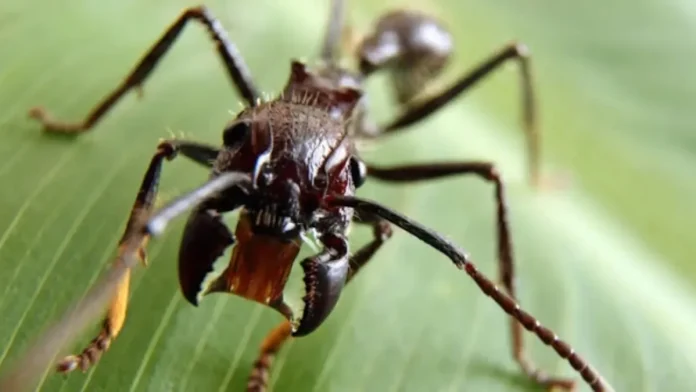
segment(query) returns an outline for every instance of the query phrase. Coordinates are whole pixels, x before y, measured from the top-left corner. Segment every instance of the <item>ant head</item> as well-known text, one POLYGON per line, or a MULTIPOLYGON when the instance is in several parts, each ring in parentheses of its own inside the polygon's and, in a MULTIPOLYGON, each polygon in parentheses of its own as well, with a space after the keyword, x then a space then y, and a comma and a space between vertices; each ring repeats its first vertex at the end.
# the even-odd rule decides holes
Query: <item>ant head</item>
POLYGON ((322 201, 327 195, 341 195, 352 194, 355 188, 363 184, 366 172, 364 164, 355 157, 348 155, 347 150, 344 146, 338 146, 321 165, 313 165, 291 156, 284 156, 266 160, 261 155, 253 175, 255 179, 255 192, 245 207, 251 212, 253 232, 260 234, 265 234, 287 239, 294 239, 302 232, 314 227, 319 220, 331 215, 331 212, 325 210, 322 201))
POLYGON ((288 239, 294 238, 317 221, 323 197, 328 194, 348 194, 362 182, 362 177, 356 179, 354 173, 365 176, 356 159, 352 158, 353 144, 348 135, 349 124, 353 119, 353 112, 361 98, 360 92, 352 88, 332 85, 319 75, 311 72, 301 62, 293 62, 289 79, 282 94, 275 99, 246 109, 228 126, 223 135, 224 153, 219 156, 215 166, 219 172, 233 169, 246 171, 252 175, 254 192, 248 204, 253 231, 288 239))

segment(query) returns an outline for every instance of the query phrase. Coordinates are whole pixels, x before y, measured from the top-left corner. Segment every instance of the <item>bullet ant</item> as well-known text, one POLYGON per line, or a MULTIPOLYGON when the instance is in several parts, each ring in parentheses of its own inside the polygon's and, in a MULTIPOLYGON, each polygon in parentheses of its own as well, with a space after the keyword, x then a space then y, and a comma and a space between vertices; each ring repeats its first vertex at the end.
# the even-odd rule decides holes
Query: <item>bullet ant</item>
POLYGON ((524 45, 512 44, 503 48, 440 93, 424 99, 418 95, 446 67, 453 49, 452 37, 439 21, 420 12, 400 10, 384 14, 357 47, 357 72, 338 65, 343 19, 343 0, 334 0, 320 55, 321 64, 313 69, 298 61, 292 61, 289 79, 279 96, 263 102, 243 60, 220 23, 204 6, 186 9, 153 46, 117 89, 100 102, 82 122, 59 122, 41 108, 31 109, 30 115, 42 123, 46 131, 75 135, 90 131, 127 92, 141 87, 189 22, 197 22, 206 28, 233 84, 247 105, 224 129, 220 148, 184 140, 165 140, 159 144, 144 177, 119 246, 119 256, 114 265, 124 271, 114 282, 114 290, 100 333, 80 354, 68 356, 58 363, 58 372, 85 371, 108 349, 125 324, 131 266, 146 259, 145 248, 150 237, 161 234, 171 219, 191 210, 179 249, 178 274, 183 296, 195 306, 205 295, 216 292, 231 293, 273 308, 286 318, 264 340, 247 383, 247 391, 265 391, 273 358, 287 339, 311 334, 327 319, 340 297, 341 292, 392 235, 393 224, 447 256, 457 268, 465 271, 486 295, 491 297, 511 318, 512 354, 524 373, 542 387, 572 389, 575 381, 551 376, 536 367, 525 355, 522 336, 524 328, 532 332, 569 362, 595 392, 612 389, 574 349, 517 304, 512 249, 503 184, 494 163, 469 161, 384 167, 367 164, 359 156, 355 143, 358 138, 376 138, 403 130, 442 108, 511 59, 521 70, 524 122, 529 151, 529 168, 532 184, 539 184, 534 98, 528 53, 524 45), (463 249, 434 231, 381 204, 354 196, 369 177, 388 182, 406 183, 472 173, 494 185, 497 208, 497 246, 502 290, 477 270, 463 249), (154 205, 163 162, 180 154, 211 170, 209 182, 154 212, 154 205), (388 72, 396 101, 404 112, 384 126, 370 120, 362 85, 369 76, 381 71, 388 72), (301 309, 293 309, 286 302, 282 293, 306 232, 315 234, 323 249, 300 262, 305 290, 301 309), (371 226, 374 239, 351 254, 346 234, 352 222, 371 226), (211 277, 214 262, 231 246, 233 254, 224 273, 211 277), (232 211, 241 212, 234 234, 227 228, 221 216, 232 211))

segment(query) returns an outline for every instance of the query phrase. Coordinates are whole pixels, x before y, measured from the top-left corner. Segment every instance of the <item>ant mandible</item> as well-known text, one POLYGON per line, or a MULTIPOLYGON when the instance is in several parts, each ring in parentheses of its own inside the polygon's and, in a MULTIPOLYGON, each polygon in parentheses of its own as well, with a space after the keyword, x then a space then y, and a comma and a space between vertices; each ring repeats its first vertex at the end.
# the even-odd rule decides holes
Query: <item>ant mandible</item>
MULTIPOLYGON (((511 317, 512 354, 524 373, 541 386, 573 389, 574 380, 553 377, 540 370, 526 357, 522 338, 523 328, 532 332, 569 362, 595 392, 612 388, 581 356, 516 303, 513 254, 507 215, 504 187, 493 162, 471 161, 380 167, 362 162, 354 143, 357 138, 376 138, 401 131, 437 111, 511 59, 519 65, 523 95, 523 116, 529 152, 528 168, 533 185, 539 184, 538 155, 534 97, 527 50, 522 44, 507 45, 443 91, 425 99, 418 94, 446 67, 453 49, 452 37, 439 20, 419 12, 400 10, 384 14, 357 47, 358 71, 339 66, 339 49, 343 27, 343 0, 333 0, 318 67, 311 69, 299 61, 292 61, 289 80, 278 97, 262 102, 245 63, 219 21, 204 6, 186 9, 158 40, 123 82, 80 122, 59 122, 41 108, 33 108, 29 114, 43 124, 46 131, 77 135, 91 130, 128 90, 140 88, 188 23, 194 21, 207 28, 232 82, 247 105, 225 128, 220 148, 184 140, 166 140, 159 143, 140 187, 119 247, 118 265, 129 257, 145 262, 145 248, 150 237, 160 234, 172 219, 192 209, 181 242, 178 264, 180 286, 185 298, 195 306, 206 293, 227 292, 270 306, 287 318, 266 337, 248 380, 247 391, 265 391, 273 358, 288 338, 307 335, 317 329, 334 309, 342 290, 392 235, 391 224, 400 227, 448 257, 511 317), (378 203, 353 196, 368 177, 389 182, 412 182, 471 173, 494 185, 497 210, 497 247, 502 291, 473 265, 465 251, 439 234, 378 203), (163 161, 173 159, 178 153, 212 170, 209 182, 154 212, 154 205, 163 161), (386 125, 378 125, 370 119, 362 89, 365 79, 380 71, 388 72, 396 101, 404 112, 386 125), (283 298, 283 290, 306 232, 315 232, 324 249, 301 261, 305 292, 302 309, 292 309, 283 298), (347 235, 351 222, 371 225, 374 238, 351 255, 347 235), (213 263, 232 245, 232 254, 226 271, 210 280, 213 263), (240 215, 234 235, 223 223, 222 215, 239 209, 240 215)), ((58 371, 87 370, 108 348, 123 327, 127 308, 130 274, 128 268, 118 281, 100 332, 80 354, 68 356, 58 363, 58 371)))

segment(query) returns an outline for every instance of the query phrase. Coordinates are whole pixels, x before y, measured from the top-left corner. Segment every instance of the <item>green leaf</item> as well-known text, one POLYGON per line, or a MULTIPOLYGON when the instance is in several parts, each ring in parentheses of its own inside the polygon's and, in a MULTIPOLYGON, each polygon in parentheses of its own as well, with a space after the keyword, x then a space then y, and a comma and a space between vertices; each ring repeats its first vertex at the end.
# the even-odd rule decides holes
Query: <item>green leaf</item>
MULTIPOLYGON (((452 27, 458 50, 442 86, 514 38, 531 47, 540 107, 545 172, 566 173, 573 179, 568 189, 538 193, 526 186, 523 136, 520 129, 517 72, 512 64, 422 125, 364 150, 364 158, 375 163, 425 162, 437 160, 482 159, 496 161, 507 182, 521 304, 575 347, 620 391, 691 391, 696 370, 696 273, 694 232, 696 141, 691 125, 695 123, 694 7, 682 1, 607 2, 483 1, 429 0, 412 5, 440 16, 452 27)), ((34 0, 9 0, 0 5, 0 312, 0 373, 8 370, 38 335, 84 294, 111 260, 138 185, 158 139, 174 134, 218 144, 222 127, 240 107, 202 28, 190 27, 145 86, 143 100, 130 93, 94 131, 74 140, 48 137, 25 115, 31 106, 42 104, 64 119, 78 119, 123 78, 137 60, 179 13, 185 2, 62 1, 60 5, 34 0)), ((399 230, 347 291, 330 319, 314 334, 287 344, 274 364, 270 382, 277 391, 426 391, 535 391, 511 358, 508 323, 502 311, 444 257, 399 230)), ((41 382, 44 391, 91 391, 242 390, 262 338, 281 318, 275 312, 233 296, 209 296, 197 309, 187 304, 178 291, 175 263, 182 225, 180 221, 150 247, 150 267, 136 270, 126 327, 94 370, 63 377, 49 372, 41 382)), ((290 58, 313 58, 329 11, 325 1, 247 2, 226 0, 209 2, 246 59, 263 91, 277 93, 287 78, 290 58)), ((408 186, 368 183, 360 195, 380 201, 449 236, 468 250, 487 276, 496 277, 492 188, 475 178, 462 178, 408 186)), ((165 166, 161 196, 166 200, 201 183, 208 173, 182 160, 165 166)), ((530 355, 544 370, 580 380, 567 363, 531 335, 524 335, 530 355)), ((366 31, 374 19, 397 1, 376 3, 353 0, 350 15, 357 31, 366 31)), ((369 82, 375 116, 384 121, 393 114, 382 78, 369 82)), ((353 247, 370 239, 367 229, 355 228, 353 247)), ((78 350, 90 340, 98 325, 94 327, 73 348, 78 350)))

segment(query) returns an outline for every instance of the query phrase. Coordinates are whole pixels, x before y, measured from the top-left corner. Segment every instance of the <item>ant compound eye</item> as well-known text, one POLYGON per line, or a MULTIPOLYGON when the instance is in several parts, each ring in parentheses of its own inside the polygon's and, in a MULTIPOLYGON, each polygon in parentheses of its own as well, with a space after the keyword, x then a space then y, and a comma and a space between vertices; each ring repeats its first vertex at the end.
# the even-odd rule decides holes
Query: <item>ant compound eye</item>
POLYGON ((250 124, 246 122, 237 122, 232 124, 227 128, 225 130, 223 134, 223 142, 225 146, 232 147, 237 145, 244 141, 249 133, 250 129, 250 124))
POLYGON ((351 175, 353 179, 353 182, 356 188, 357 188, 363 185, 366 179, 367 175, 367 169, 366 165, 362 161, 355 157, 351 157, 350 161, 350 165, 351 175))

